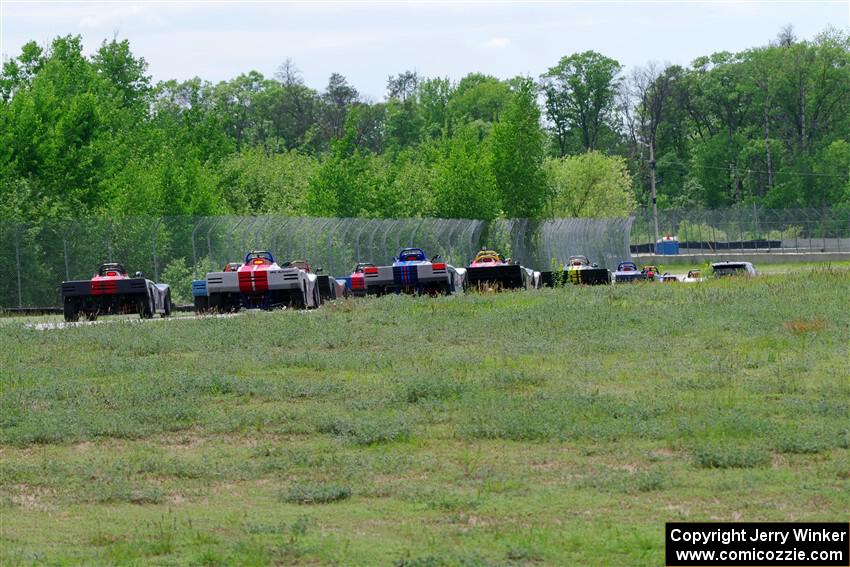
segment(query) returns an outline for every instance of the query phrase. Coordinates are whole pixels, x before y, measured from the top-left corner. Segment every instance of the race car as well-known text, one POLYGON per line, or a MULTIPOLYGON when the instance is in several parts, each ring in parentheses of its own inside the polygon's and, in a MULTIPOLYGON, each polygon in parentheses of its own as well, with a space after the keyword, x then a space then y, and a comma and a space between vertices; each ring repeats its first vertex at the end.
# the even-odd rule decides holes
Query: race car
MULTIPOLYGON (((358 262, 353 271, 349 276, 335 278, 342 282, 346 290, 346 294, 351 296, 358 297, 366 296, 369 292, 366 282, 366 274, 367 270, 371 274, 378 274, 378 268, 373 263, 363 262, 358 262)), ((378 294, 381 288, 375 284, 372 288, 372 294, 378 294)))
POLYGON ((616 271, 613 272, 613 283, 624 283, 642 281, 646 279, 644 273, 640 271, 635 263, 630 261, 625 261, 618 264, 616 271))
POLYGON ((63 281, 61 287, 65 322, 77 322, 82 315, 92 322, 100 315, 138 313, 141 318, 152 318, 155 313, 165 317, 170 316, 173 308, 170 289, 167 284, 157 284, 145 278, 141 272, 136 272, 131 279, 122 263, 103 263, 90 280, 72 281, 63 281))
POLYGON ((725 277, 734 275, 751 277, 757 275, 757 271, 751 262, 728 262, 721 262, 713 263, 712 267, 715 277, 725 277))
POLYGON ((489 288, 512 289, 522 288, 526 289, 539 287, 540 274, 504 258, 501 254, 491 250, 483 250, 478 252, 466 271, 467 282, 470 287, 481 288, 489 288))
POLYGON ((667 283, 676 283, 680 281, 677 276, 668 272, 666 272, 658 277, 660 282, 667 283))
MULTIPOLYGON (((195 313, 207 312, 210 308, 209 301, 209 295, 206 278, 198 280, 193 280, 191 284, 191 288, 193 299, 195 313)), ((236 272, 243 264, 239 262, 229 262, 223 267, 222 271, 227 272, 236 272)))
MULTIPOLYGON (((322 268, 318 268, 314 271, 317 277, 317 284, 321 301, 340 299, 346 296, 346 287, 344 282, 340 282, 336 278, 326 275, 321 274, 322 268)), ((294 260, 285 264, 286 265, 299 268, 308 273, 314 273, 309 263, 305 260, 294 260)))
POLYGON ((651 281, 660 281, 659 271, 657 267, 653 265, 648 265, 643 267, 641 271, 645 279, 651 281))
POLYGON ((260 250, 247 252, 243 263, 234 271, 229 264, 223 271, 207 273, 206 280, 209 310, 221 312, 230 312, 245 308, 273 309, 278 307, 317 308, 321 303, 321 299, 317 275, 306 271, 290 262, 278 265, 270 252, 260 250))
POLYGON ((454 267, 444 262, 437 262, 439 255, 429 259, 421 248, 406 248, 401 250, 390 266, 377 266, 366 263, 358 263, 354 272, 347 279, 347 286, 355 295, 397 293, 451 293, 465 290, 466 269, 454 267))
POLYGON ((541 272, 541 279, 544 285, 552 285, 557 281, 576 284, 590 285, 611 284, 611 274, 606 268, 602 268, 593 262, 592 264, 586 256, 580 255, 570 257, 562 272, 541 272))
POLYGON ((681 281, 685 283, 689 283, 700 282, 704 280, 701 274, 700 270, 689 270, 687 274, 681 281))

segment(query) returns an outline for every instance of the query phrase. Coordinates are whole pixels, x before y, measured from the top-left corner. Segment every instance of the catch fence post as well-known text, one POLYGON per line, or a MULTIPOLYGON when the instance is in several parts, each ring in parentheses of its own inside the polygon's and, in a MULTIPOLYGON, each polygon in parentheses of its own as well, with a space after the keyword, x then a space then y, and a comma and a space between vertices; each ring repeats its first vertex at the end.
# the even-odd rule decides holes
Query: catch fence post
POLYGON ((415 242, 418 234, 420 230, 427 220, 423 217, 417 225, 411 238, 411 242, 415 242))
POLYGON ((295 251, 295 248, 293 244, 294 240, 293 236, 300 228, 303 223, 304 218, 300 217, 293 220, 294 226, 290 228, 286 231, 287 241, 287 252, 286 256, 290 259, 294 259, 297 254, 295 251))
POLYGON ((332 221, 328 231, 329 236, 327 241, 328 275, 336 273, 334 269, 335 265, 334 258, 334 251, 335 237, 339 229, 343 219, 335 218, 332 221))
POLYGON ((744 243, 743 223, 739 221, 738 231, 739 231, 739 248, 742 252, 743 251, 744 243))
POLYGON ((198 264, 197 257, 197 252, 195 239, 198 228, 203 224, 203 218, 201 221, 197 222, 191 234, 191 240, 193 260, 193 277, 197 279, 199 277, 197 269, 198 264))
POLYGON ((246 217, 247 223, 246 227, 243 232, 243 236, 241 242, 244 244, 240 247, 246 250, 255 250, 258 249, 253 247, 257 244, 255 243, 249 245, 248 242, 250 242, 250 233, 254 225, 258 222, 258 218, 253 216, 251 217, 246 217))
POLYGON ((375 234, 380 228, 380 220, 368 220, 371 229, 369 233, 368 248, 370 257, 374 256, 373 242, 374 240, 375 234))
POLYGON ((759 233, 759 219, 757 206, 754 200, 753 204, 754 224, 754 232, 755 230, 754 239, 758 241, 759 233))
POLYGON ((703 223, 699 222, 697 223, 699 235, 699 253, 700 255, 704 254, 703 248, 703 244, 704 240, 702 233, 702 227, 703 223))
POLYGON ((400 246, 401 238, 405 230, 410 230, 414 223, 413 219, 409 219, 404 223, 404 227, 400 230, 396 232, 395 245, 394 250, 398 250, 400 246))
POLYGON ((216 217, 213 220, 207 232, 206 238, 207 242, 208 250, 208 258, 213 262, 213 256, 211 242, 211 233, 213 229, 220 219, 216 217))
MULTIPOLYGON (((309 261, 313 262, 314 268, 318 263, 318 255, 320 242, 320 239, 325 232, 326 227, 331 223, 332 219, 330 218, 324 218, 319 224, 316 231, 316 235, 312 242, 312 249, 310 252, 309 261)), ((322 264, 327 264, 326 262, 322 262, 322 264)))
MULTIPOLYGON (((360 236, 362 232, 366 226, 366 223, 361 221, 358 229, 355 234, 355 253, 356 257, 355 262, 361 262, 360 243, 360 236)), ((374 259, 369 259, 374 262, 374 259)))
POLYGON ((473 253, 471 251, 471 238, 478 221, 471 218, 468 222, 468 226, 462 231, 460 239, 460 245, 463 248, 461 252, 463 256, 459 264, 464 265, 472 258, 473 253), (470 234, 467 236, 467 231, 470 234))
POLYGON ((231 251, 233 247, 233 234, 238 227, 245 221, 245 217, 241 217, 235 225, 233 225, 228 233, 226 248, 226 255, 227 257, 225 261, 227 262, 231 261, 232 256, 231 251))
POLYGON ((393 227, 400 222, 403 222, 399 219, 394 219, 389 225, 389 226, 385 232, 382 244, 382 254, 387 254, 387 240, 390 234, 393 230, 393 227))
POLYGON ((68 240, 68 236, 71 230, 76 223, 76 221, 72 221, 63 233, 63 248, 65 267, 65 271, 66 281, 71 279, 70 276, 69 261, 68 240))
POLYGON ((152 256, 154 276, 154 280, 158 282, 158 270, 157 247, 157 232, 162 219, 161 218, 157 218, 153 226, 152 233, 152 256))
MULTIPOLYGON (((267 216, 258 218, 257 222, 259 225, 254 234, 254 242, 257 243, 260 241, 260 233, 264 230, 271 220, 271 216, 267 216)), ((272 247, 270 245, 270 239, 267 239, 261 247, 262 248, 268 250, 272 250, 272 247)))
POLYGON ((108 220, 107 227, 108 234, 107 238, 108 258, 108 262, 112 263, 113 261, 112 240, 111 235, 112 237, 112 222, 108 220))
POLYGON ((22 308, 22 291, 21 276, 20 253, 20 240, 21 234, 25 225, 17 225, 15 231, 15 247, 16 269, 17 287, 18 303, 18 307, 22 308))

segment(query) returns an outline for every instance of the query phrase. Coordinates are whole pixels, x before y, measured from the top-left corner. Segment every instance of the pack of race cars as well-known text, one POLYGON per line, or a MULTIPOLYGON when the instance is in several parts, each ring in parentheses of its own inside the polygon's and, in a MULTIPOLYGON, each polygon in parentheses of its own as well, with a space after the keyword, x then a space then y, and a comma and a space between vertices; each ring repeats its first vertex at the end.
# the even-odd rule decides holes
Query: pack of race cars
MULTIPOLYGON (((439 255, 429 258, 421 248, 403 248, 388 266, 359 262, 348 276, 334 277, 321 274, 322 268, 313 269, 306 260, 292 260, 278 263, 271 252, 262 250, 249 251, 241 262, 229 262, 219 271, 207 273, 204 279, 194 280, 191 285, 195 313, 225 313, 248 309, 268 310, 282 308, 316 309, 325 301, 349 297, 403 293, 432 295, 457 293, 469 290, 531 289, 564 284, 584 285, 617 284, 646 281, 698 283, 704 279, 697 269, 682 277, 660 272, 655 266, 638 267, 633 261, 620 262, 616 270, 610 271, 593 263, 585 256, 571 256, 563 267, 541 272, 523 266, 493 250, 480 250, 467 267, 456 267, 439 260, 439 255)), ((121 264, 106 262, 90 280, 61 282, 65 321, 78 321, 81 316, 94 321, 99 315, 137 313, 143 318, 151 318, 155 313, 165 317, 172 313, 171 290, 167 284, 154 283, 138 272, 131 278, 121 264)), ((715 276, 756 275, 756 270, 750 262, 719 262, 711 265, 715 276)))

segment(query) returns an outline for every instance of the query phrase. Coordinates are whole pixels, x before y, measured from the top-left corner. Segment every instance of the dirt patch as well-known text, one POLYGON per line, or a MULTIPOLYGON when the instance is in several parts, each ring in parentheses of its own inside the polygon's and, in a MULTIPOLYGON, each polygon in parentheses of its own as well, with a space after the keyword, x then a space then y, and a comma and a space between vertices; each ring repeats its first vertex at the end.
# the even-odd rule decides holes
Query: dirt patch
POLYGON ((11 493, 10 500, 14 505, 24 510, 45 511, 53 509, 53 507, 45 502, 51 496, 52 492, 50 489, 43 487, 38 487, 25 484, 10 485, 11 493))
POLYGON ((82 453, 87 452, 95 445, 89 441, 83 441, 72 445, 72 449, 76 452, 80 452, 82 453))
POLYGON ((166 499, 169 503, 174 504, 182 504, 188 500, 181 494, 177 493, 173 493, 168 495, 166 499))

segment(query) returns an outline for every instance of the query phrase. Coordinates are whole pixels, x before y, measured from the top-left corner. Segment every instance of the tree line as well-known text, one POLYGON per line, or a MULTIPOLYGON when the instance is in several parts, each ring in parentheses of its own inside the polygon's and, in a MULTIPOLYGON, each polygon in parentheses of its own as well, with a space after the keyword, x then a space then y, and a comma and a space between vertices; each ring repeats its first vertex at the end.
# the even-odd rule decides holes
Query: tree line
POLYGON ((656 177, 659 207, 721 207, 754 202, 776 208, 850 205, 850 35, 831 27, 811 40, 799 40, 788 27, 770 44, 737 53, 722 52, 700 57, 687 66, 651 64, 627 70, 615 60, 591 50, 566 56, 540 76, 505 80, 473 72, 456 82, 406 71, 389 77, 383 101, 368 101, 342 75, 332 74, 322 92, 307 87, 293 62, 286 60, 272 78, 255 71, 215 84, 202 80, 152 82, 144 58, 134 55, 127 40, 104 41, 94 55, 85 56, 80 36, 56 37, 47 47, 30 42, 4 64, 0 78, 0 217, 26 221, 79 216, 261 214, 382 217, 429 216, 490 219, 501 217, 622 216, 649 199, 650 180, 656 177))

